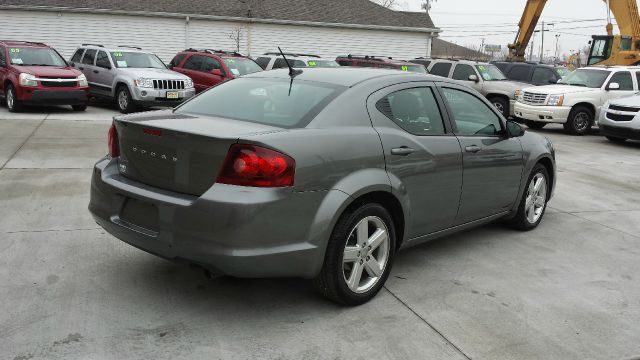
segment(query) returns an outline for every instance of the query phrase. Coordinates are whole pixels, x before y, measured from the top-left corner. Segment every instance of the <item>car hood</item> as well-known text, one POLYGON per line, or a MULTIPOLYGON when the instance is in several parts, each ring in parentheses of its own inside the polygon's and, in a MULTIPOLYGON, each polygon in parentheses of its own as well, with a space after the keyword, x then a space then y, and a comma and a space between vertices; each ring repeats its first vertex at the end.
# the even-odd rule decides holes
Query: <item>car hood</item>
POLYGON ((142 68, 118 68, 118 72, 120 72, 132 78, 144 78, 174 80, 184 80, 189 78, 184 75, 168 69, 142 68))
POLYGON ((613 100, 610 101, 610 105, 611 104, 628 107, 640 108, 640 93, 638 93, 638 94, 613 100))
POLYGON ((66 78, 77 77, 82 74, 79 70, 69 67, 40 66, 20 66, 14 65, 14 67, 17 71, 23 73, 27 73, 39 77, 55 77, 66 78))
POLYGON ((590 88, 578 86, 565 85, 559 84, 555 84, 553 85, 549 85, 534 87, 529 87, 522 90, 525 91, 540 94, 556 95, 557 94, 580 93, 586 92, 599 91, 599 88, 590 88))

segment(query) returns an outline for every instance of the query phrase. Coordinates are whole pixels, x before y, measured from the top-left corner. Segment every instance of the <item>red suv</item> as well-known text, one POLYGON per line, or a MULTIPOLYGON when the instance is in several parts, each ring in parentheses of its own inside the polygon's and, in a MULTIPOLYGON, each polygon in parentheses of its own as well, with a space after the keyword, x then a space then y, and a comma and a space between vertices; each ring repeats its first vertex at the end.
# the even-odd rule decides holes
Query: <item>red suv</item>
POLYGON ((344 56, 338 56, 335 61, 342 66, 367 67, 383 68, 422 73, 424 74, 428 73, 426 69, 423 65, 401 60, 395 60, 390 57, 381 57, 365 55, 352 55, 351 54, 344 56))
POLYGON ((231 52, 219 50, 206 49, 202 50, 192 49, 188 49, 179 53, 173 58, 169 64, 170 69, 188 76, 192 79, 197 93, 204 91, 222 82, 244 75, 264 70, 253 60, 236 52, 231 52))
POLYGON ((41 43, 14 41, 0 41, 0 95, 5 98, 7 107, 10 112, 20 111, 24 105, 71 105, 74 111, 84 111, 87 107, 89 91, 87 79, 80 71, 71 67, 56 50, 41 43))

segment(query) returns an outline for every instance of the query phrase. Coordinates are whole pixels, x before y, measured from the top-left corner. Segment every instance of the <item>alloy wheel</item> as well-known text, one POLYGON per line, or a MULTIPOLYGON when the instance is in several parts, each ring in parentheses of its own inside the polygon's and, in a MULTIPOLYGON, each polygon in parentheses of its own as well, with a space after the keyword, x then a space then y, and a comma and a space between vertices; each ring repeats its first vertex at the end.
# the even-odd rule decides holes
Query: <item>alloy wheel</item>
POLYGON ((590 115, 584 112, 578 112, 574 117, 574 127, 576 131, 581 132, 587 130, 590 124, 590 115))
POLYGON ((525 213, 528 223, 534 224, 539 220, 543 213, 546 204, 547 194, 547 182, 544 174, 538 172, 532 179, 528 187, 525 205, 525 213))
POLYGON ((504 114, 504 109, 503 104, 498 102, 494 102, 493 104, 496 109, 502 114, 504 114))
POLYGON ((6 98, 7 108, 11 110, 12 109, 14 108, 15 102, 15 97, 14 90, 10 87, 9 87, 6 98))
POLYGON ((128 106, 128 98, 125 90, 121 90, 118 95, 118 103, 121 110, 126 110, 128 106))
POLYGON ((343 275, 347 285, 352 292, 359 293, 365 293, 374 287, 382 277, 389 259, 390 249, 390 245, 389 232, 386 225, 379 217, 373 216, 369 216, 359 221, 351 231, 347 240, 343 254, 343 275))

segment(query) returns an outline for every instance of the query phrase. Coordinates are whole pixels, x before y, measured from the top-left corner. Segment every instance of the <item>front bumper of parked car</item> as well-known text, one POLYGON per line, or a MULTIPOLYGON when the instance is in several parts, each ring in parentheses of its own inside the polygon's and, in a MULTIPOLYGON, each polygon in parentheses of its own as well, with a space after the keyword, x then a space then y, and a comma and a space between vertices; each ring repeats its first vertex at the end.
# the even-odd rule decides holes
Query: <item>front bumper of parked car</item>
POLYGON ((634 112, 610 110, 609 108, 603 107, 599 117, 599 126, 601 134, 606 136, 622 138, 636 140, 640 140, 640 112, 634 112))
POLYGON ((166 106, 171 107, 176 106, 189 99, 195 95, 195 89, 191 88, 182 90, 161 90, 149 88, 134 87, 134 90, 132 96, 136 104, 149 107, 160 106, 166 106), (176 95, 174 97, 167 94, 176 95))
POLYGON ((519 101, 516 101, 514 108, 514 116, 526 120, 550 123, 566 123, 572 107, 562 106, 539 106, 526 104, 519 101))
POLYGON ((123 177, 118 170, 117 160, 106 157, 95 165, 92 178, 89 209, 97 223, 112 235, 129 244, 155 255, 171 260, 198 264, 214 272, 239 277, 297 277, 312 278, 320 271, 324 258, 324 252, 331 227, 326 217, 318 216, 318 208, 329 196, 334 203, 344 202, 349 196, 339 191, 297 192, 289 188, 254 188, 220 184, 215 184, 200 197, 176 193, 149 186, 123 177))

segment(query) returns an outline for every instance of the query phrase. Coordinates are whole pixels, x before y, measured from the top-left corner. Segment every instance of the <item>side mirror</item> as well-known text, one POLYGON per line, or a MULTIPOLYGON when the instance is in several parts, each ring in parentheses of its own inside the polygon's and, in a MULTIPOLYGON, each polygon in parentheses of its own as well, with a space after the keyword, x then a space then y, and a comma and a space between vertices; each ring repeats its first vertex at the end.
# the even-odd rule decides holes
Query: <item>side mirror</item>
POLYGON ((167 68, 171 70, 172 69, 174 68, 174 65, 171 63, 170 62, 167 66, 167 68))
POLYGON ((619 90, 620 88, 620 87, 619 83, 611 82, 613 83, 609 83, 608 87, 607 85, 607 90, 619 90))
POLYGON ((219 69, 213 69, 211 72, 211 74, 218 76, 223 77, 223 74, 221 70, 219 69))
POLYGON ((477 83, 479 82, 479 79, 477 75, 469 75, 468 79, 469 81, 473 81, 477 83))
POLYGON ((75 63, 70 61, 68 64, 70 65, 68 66, 75 67, 75 63))
POLYGON ((507 129, 507 133, 509 137, 520 137, 524 135, 525 134, 525 130, 521 125, 516 122, 512 120, 508 120, 506 124, 507 129))
POLYGON ((555 84, 560 80, 556 80, 555 78, 549 78, 549 81, 547 81, 551 84, 555 84))

